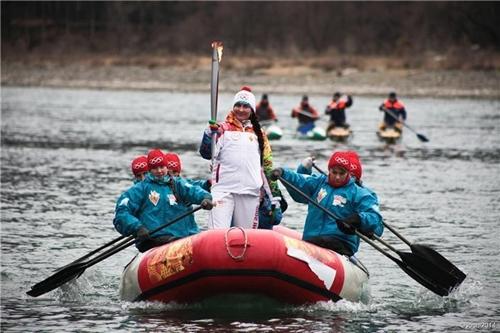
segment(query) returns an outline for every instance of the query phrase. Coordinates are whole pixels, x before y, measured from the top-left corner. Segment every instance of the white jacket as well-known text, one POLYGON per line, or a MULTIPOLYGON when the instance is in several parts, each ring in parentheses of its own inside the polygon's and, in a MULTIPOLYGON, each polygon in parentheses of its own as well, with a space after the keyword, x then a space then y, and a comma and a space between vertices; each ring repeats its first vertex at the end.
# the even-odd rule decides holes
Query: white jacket
POLYGON ((256 135, 250 132, 232 131, 226 130, 218 139, 216 145, 216 157, 212 177, 212 191, 254 195, 257 196, 260 194, 260 189, 263 184, 260 160, 259 142, 256 135))

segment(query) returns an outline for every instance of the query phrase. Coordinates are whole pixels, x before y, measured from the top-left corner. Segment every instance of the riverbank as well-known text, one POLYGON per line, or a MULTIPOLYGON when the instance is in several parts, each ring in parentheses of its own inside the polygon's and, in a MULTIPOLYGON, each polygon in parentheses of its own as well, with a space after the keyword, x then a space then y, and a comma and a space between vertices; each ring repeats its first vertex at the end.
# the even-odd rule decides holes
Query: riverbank
MULTIPOLYGON (((309 94, 328 95, 337 90, 354 95, 384 95, 393 90, 404 96, 419 96, 456 98, 467 97, 500 99, 500 71, 494 69, 489 70, 426 68, 414 68, 406 69, 400 65, 392 69, 387 59, 372 59, 368 62, 359 61, 343 66, 324 59, 282 60, 259 58, 238 58, 237 62, 224 59, 221 64, 220 83, 219 88, 221 92, 233 92, 243 84, 251 85, 256 93, 265 92, 272 94, 309 94)), ((2 86, 64 87, 73 88, 152 90, 194 92, 209 91, 210 77, 210 59, 206 57, 153 57, 145 58, 105 57, 70 58, 68 59, 14 58, 2 59, 1 78, 2 86)))

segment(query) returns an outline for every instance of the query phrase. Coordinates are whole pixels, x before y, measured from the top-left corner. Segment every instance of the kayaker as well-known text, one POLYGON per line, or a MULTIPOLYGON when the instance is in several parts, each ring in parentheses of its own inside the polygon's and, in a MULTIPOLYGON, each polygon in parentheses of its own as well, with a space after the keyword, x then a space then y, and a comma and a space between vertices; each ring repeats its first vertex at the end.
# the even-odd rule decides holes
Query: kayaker
POLYGON ((340 92, 335 92, 333 96, 332 100, 325 110, 325 114, 330 116, 330 123, 327 130, 328 131, 336 127, 349 128, 349 124, 346 122, 346 118, 345 109, 351 106, 353 101, 352 96, 348 95, 344 95, 342 96, 340 92))
POLYGON ((299 123, 297 130, 299 132, 302 134, 306 134, 310 131, 315 127, 315 121, 319 119, 319 114, 316 109, 309 104, 309 99, 307 95, 303 95, 302 99, 300 104, 292 110, 291 117, 293 118, 297 118, 299 123))
POLYGON ((135 157, 131 163, 131 170, 133 174, 134 177, 133 182, 136 183, 142 181, 145 177, 148 171, 149 171, 148 164, 147 156, 143 155, 135 157))
POLYGON ((121 195, 117 201, 113 223, 117 231, 124 236, 134 235, 137 241, 136 246, 141 253, 149 249, 198 232, 184 219, 173 224, 151 235, 150 231, 179 216, 178 206, 184 202, 199 204, 205 209, 212 209, 213 205, 210 193, 197 186, 191 185, 181 178, 172 177, 168 175, 167 160, 163 152, 157 148, 149 152, 147 157, 148 161, 149 172, 143 181, 137 183, 121 195))
MULTIPOLYGON (((379 212, 379 204, 376 196, 368 190, 357 185, 354 178, 350 176, 349 169, 350 165, 349 156, 346 152, 335 152, 331 157, 328 164, 329 175, 311 176, 300 174, 289 169, 276 168, 271 175, 275 180, 280 176, 297 187, 311 198, 340 218, 340 220, 334 220, 317 207, 309 203, 303 234, 303 240, 348 256, 351 256, 359 250, 359 237, 354 233, 355 229, 367 235, 373 233, 381 237, 383 230, 382 218, 379 212)), ((287 188, 292 195, 293 189, 287 188)), ((295 199, 295 194, 291 197, 295 199)))
MULTIPOLYGON (((229 228, 232 222, 234 226, 245 228, 258 228, 258 209, 263 178, 270 174, 272 167, 272 155, 270 146, 266 135, 262 130, 255 113, 255 98, 250 88, 245 86, 234 96, 232 109, 222 123, 209 122, 209 127, 205 130, 200 148, 200 155, 206 159, 211 159, 211 147, 212 133, 216 133, 216 152, 215 161, 212 171, 212 195, 217 204, 209 215, 209 229, 229 228)), ((273 196, 279 197, 279 190, 276 182, 270 182, 270 189, 273 196)))
POLYGON ((272 107, 271 106, 269 102, 268 96, 267 94, 263 94, 261 98, 261 101, 257 104, 255 113, 259 121, 265 121, 263 122, 272 121, 277 122, 277 118, 272 107))
POLYGON ((403 127, 402 122, 406 121, 407 115, 405 108, 402 102, 398 100, 395 92, 390 92, 387 99, 380 105, 379 110, 384 112, 384 117, 383 122, 379 126, 379 130, 383 131, 387 128, 394 127, 397 131, 402 132, 403 127), (389 114, 390 111, 393 115, 389 114), (384 111, 388 110, 389 112, 384 111))

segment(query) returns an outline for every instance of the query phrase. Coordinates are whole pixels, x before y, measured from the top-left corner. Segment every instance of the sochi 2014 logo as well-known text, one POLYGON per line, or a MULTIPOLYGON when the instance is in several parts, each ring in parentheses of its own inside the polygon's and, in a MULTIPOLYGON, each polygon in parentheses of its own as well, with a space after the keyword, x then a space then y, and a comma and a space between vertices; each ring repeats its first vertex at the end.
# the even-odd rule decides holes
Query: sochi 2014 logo
POLYGON ((338 195, 334 195, 333 204, 333 206, 337 206, 344 207, 344 206, 347 202, 347 199, 345 197, 338 195))
POLYGON ((156 165, 161 163, 163 161, 163 157, 159 156, 157 157, 156 157, 150 160, 150 164, 152 165, 156 165))

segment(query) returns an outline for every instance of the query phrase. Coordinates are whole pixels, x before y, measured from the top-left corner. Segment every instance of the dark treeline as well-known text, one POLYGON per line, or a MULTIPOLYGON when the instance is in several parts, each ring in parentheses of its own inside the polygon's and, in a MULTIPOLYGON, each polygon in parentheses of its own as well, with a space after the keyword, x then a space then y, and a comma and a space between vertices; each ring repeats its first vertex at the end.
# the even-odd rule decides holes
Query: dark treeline
POLYGON ((496 51, 500 50, 500 3, 490 2, 255 2, 92 2, 83 1, 53 2, 11 2, 1 1, 2 49, 11 47, 30 51, 38 49, 55 49, 62 52, 73 50, 95 52, 167 52, 173 54, 185 52, 197 53, 205 52, 211 40, 220 39, 235 52, 263 52, 271 51, 276 53, 307 52, 318 54, 328 51, 335 51, 353 54, 409 54, 425 51, 441 51, 452 48, 478 48, 496 51))

